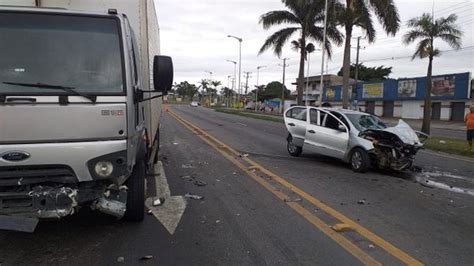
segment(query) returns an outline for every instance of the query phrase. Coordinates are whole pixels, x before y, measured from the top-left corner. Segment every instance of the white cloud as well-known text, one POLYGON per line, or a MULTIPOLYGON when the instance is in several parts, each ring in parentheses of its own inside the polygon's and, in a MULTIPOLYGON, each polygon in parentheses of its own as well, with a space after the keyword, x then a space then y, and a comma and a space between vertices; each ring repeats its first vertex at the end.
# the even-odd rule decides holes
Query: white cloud
MULTIPOLYGON (((175 64, 175 82, 185 81, 196 82, 203 78, 210 78, 204 71, 213 71, 213 79, 221 80, 223 84, 227 84, 227 76, 233 74, 233 64, 226 62, 226 59, 238 61, 238 41, 227 37, 228 33, 244 39, 242 46, 242 72, 247 71, 255 72, 249 82, 253 86, 256 81, 256 66, 265 65, 260 74, 260 84, 282 79, 281 61, 270 50, 258 56, 259 49, 268 36, 278 29, 278 27, 265 31, 258 22, 260 16, 266 12, 285 8, 280 0, 180 0, 155 0, 161 31, 161 49, 163 54, 172 56, 175 64)), ((393 67, 392 77, 417 76, 425 76, 427 64, 426 60, 416 59, 412 61, 408 59, 377 61, 371 60, 409 56, 414 52, 414 45, 404 46, 401 42, 401 37, 406 30, 405 22, 411 18, 432 10, 432 0, 413 1, 405 0, 396 0, 403 25, 400 32, 394 37, 388 37, 381 31, 381 26, 377 25, 377 43, 369 44, 363 40, 360 44, 366 48, 360 51, 360 60, 370 66, 384 65, 393 67)), ((456 1, 435 2, 436 16, 444 16, 454 13, 458 14, 458 20, 464 33, 463 46, 473 46, 474 2, 456 1)), ((448 52, 435 59, 433 72, 436 74, 474 71, 474 48, 457 52, 448 52)), ((288 62, 286 85, 292 88, 289 84, 294 81, 298 73, 299 56, 286 45, 282 56, 290 58, 288 62)), ((336 73, 342 65, 343 47, 335 47, 333 57, 329 64, 330 73, 336 73)), ((316 53, 311 58, 310 75, 320 74, 321 55, 316 53)), ((437 41, 437 46, 442 50, 451 49, 445 44, 437 41)), ((352 60, 355 61, 355 50, 352 50, 352 60)), ((354 36, 361 34, 360 30, 355 30, 354 36)), ((292 39, 297 39, 296 34, 292 39)), ((357 45, 353 40, 352 45, 357 45)))

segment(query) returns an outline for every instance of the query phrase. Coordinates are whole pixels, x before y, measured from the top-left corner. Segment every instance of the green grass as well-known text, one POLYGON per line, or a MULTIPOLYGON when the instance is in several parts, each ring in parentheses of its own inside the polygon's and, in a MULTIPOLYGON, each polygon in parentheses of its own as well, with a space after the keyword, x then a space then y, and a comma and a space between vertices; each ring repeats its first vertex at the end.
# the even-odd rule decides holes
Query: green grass
POLYGON ((474 158, 474 151, 470 151, 468 144, 466 140, 455 139, 440 137, 430 137, 425 143, 424 147, 431 150, 439 151, 452 154, 460 155, 474 158))
POLYGON ((275 122, 283 123, 283 119, 279 117, 267 115, 263 115, 252 113, 246 112, 236 111, 225 109, 219 108, 215 108, 215 111, 218 112, 236 115, 240 116, 253 118, 263 120, 275 122))

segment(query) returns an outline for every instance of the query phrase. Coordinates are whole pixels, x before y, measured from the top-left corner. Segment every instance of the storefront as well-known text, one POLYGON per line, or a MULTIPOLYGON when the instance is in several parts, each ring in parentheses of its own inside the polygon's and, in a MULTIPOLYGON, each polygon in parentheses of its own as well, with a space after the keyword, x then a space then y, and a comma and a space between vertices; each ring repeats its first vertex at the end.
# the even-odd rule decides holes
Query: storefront
MULTIPOLYGON (((374 82, 360 83, 355 86, 356 90, 353 94, 351 88, 349 94, 352 108, 374 114, 383 117, 398 117, 412 119, 421 119, 423 115, 426 79, 425 77, 418 77, 416 78, 407 78, 395 80, 386 80, 379 82, 374 82)), ((431 117, 435 120, 446 120, 463 121, 464 114, 468 112, 469 105, 473 100, 471 97, 471 73, 460 73, 458 74, 437 75, 432 78, 432 90, 431 94, 432 104, 432 112, 431 117)), ((332 86, 324 89, 323 96, 324 101, 331 102, 334 107, 342 106, 342 86, 332 86)))

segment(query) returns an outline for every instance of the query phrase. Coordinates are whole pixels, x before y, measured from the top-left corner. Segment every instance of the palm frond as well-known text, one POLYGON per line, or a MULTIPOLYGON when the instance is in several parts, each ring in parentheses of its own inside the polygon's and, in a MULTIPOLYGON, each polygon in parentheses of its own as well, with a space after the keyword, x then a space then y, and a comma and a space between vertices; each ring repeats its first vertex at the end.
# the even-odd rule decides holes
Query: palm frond
POLYGON ((384 29, 386 33, 394 36, 400 27, 400 19, 398 11, 395 5, 394 0, 368 0, 369 5, 373 9, 375 14, 378 18, 384 29))
POLYGON ((262 24, 262 25, 264 29, 268 29, 273 26, 282 24, 286 23, 291 24, 301 24, 301 20, 294 14, 288 11, 284 10, 281 10, 277 11, 271 11, 264 14, 260 17, 259 23, 262 24))
POLYGON ((411 30, 403 36, 403 43, 408 44, 409 44, 415 41, 416 39, 423 38, 427 39, 431 37, 427 34, 427 33, 420 30, 414 29, 412 30, 411 30))
POLYGON ((453 34, 441 34, 437 36, 447 43, 453 48, 455 49, 459 49, 461 48, 462 42, 461 37, 453 34))
POLYGON ((300 29, 299 27, 292 27, 288 28, 285 28, 278 31, 274 33, 266 39, 265 43, 264 43, 259 52, 260 55, 262 53, 271 47, 275 48, 274 49, 274 53, 278 56, 282 55, 281 54, 282 48, 284 45, 288 40, 296 31, 300 29))
POLYGON ((430 39, 424 39, 418 43, 417 46, 416 50, 411 59, 413 60, 418 57, 422 59, 428 57, 432 51, 431 43, 430 39))

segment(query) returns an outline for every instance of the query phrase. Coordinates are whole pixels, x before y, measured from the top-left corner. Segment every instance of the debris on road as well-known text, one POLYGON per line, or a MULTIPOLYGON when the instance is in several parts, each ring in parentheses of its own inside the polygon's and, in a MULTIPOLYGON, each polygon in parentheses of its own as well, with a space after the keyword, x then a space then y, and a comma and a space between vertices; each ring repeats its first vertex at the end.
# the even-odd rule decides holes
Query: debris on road
POLYGON ((368 247, 373 249, 374 248, 376 247, 372 244, 368 244, 370 245, 368 247))
POLYGON ((222 222, 220 220, 216 220, 216 224, 222 222))
POLYGON ((250 155, 246 153, 242 153, 244 154, 239 154, 239 157, 244 158, 244 157, 248 157, 250 155))
POLYGON ((366 204, 366 199, 362 199, 358 201, 357 204, 363 205, 366 204))
POLYGON ((178 145, 180 143, 174 142, 173 145, 178 145))
POLYGON ((152 210, 148 210, 147 213, 148 215, 152 215, 152 213, 153 215, 152 210))
POLYGON ((446 141, 442 140, 440 140, 439 143, 442 144, 446 144, 446 141))
POLYGON ((292 198, 288 198, 284 199, 284 202, 298 202, 303 201, 301 200, 303 199, 299 198, 290 199, 292 198))
POLYGON ((194 180, 194 177, 187 175, 185 176, 181 176, 181 179, 185 180, 190 181, 194 180))
POLYGON ((160 206, 164 204, 165 200, 163 197, 161 197, 153 201, 153 206, 160 206))
POLYGON ((125 257, 118 257, 117 260, 118 263, 123 263, 125 259, 123 258, 125 257))
POLYGON ((339 224, 335 224, 335 225, 331 227, 334 231, 339 232, 343 232, 352 231, 354 230, 350 225, 341 223, 339 224))
POLYGON ((202 196, 197 195, 188 193, 183 197, 196 200, 201 200, 205 198, 202 196))
POLYGON ((199 180, 196 179, 194 182, 194 186, 195 185, 200 187, 208 185, 207 184, 206 182, 199 180))
POLYGON ((192 168, 194 167, 190 164, 182 164, 181 168, 188 169, 192 168))
POLYGON ((153 258, 153 256, 151 255, 145 255, 147 256, 143 256, 143 257, 139 259, 142 260, 149 260, 153 258))
POLYGON ((235 172, 231 173, 234 175, 237 175, 237 173, 235 172))

